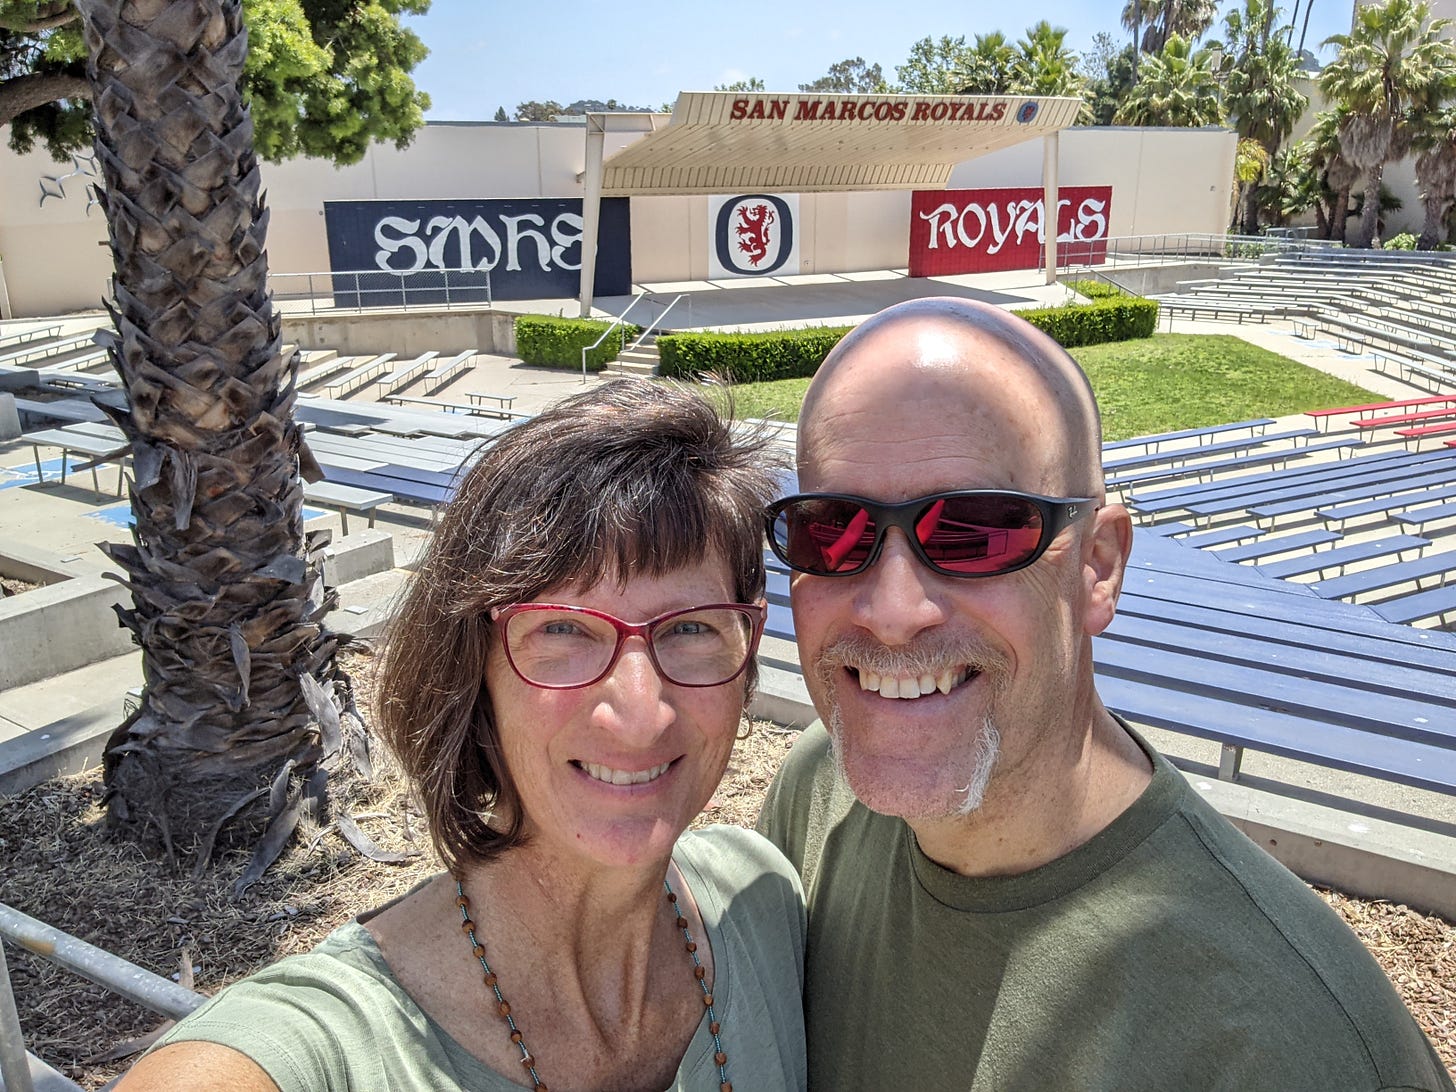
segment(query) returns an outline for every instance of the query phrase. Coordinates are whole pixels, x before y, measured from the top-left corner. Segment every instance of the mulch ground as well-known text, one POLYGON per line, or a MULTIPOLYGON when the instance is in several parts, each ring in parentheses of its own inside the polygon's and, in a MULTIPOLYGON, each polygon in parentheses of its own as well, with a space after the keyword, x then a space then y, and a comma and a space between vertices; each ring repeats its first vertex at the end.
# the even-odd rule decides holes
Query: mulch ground
MULTIPOLYGON (((422 819, 396 777, 387 770, 372 784, 340 784, 334 801, 383 849, 419 853, 403 865, 379 865, 358 854, 332 827, 307 830, 241 902, 231 899, 231 886, 246 864, 245 852, 226 852, 200 881, 175 873, 128 842, 109 837, 99 807, 100 777, 89 774, 51 781, 0 802, 0 901, 162 975, 192 980, 192 987, 206 995, 282 956, 306 950, 354 914, 402 893, 439 868, 429 849, 422 819)), ((120 1073, 158 1028, 161 1018, 10 944, 6 952, 28 1047, 87 1089, 97 1089, 120 1073)), ((1336 892, 1320 892, 1375 955, 1449 1066, 1456 1074, 1456 926, 1398 905, 1352 899, 1336 892)), ((752 825, 766 789, 796 734, 762 723, 736 748, 725 776, 699 822, 752 825)), ((356 655, 349 666, 365 693, 373 662, 356 655)))
POLYGON ((42 585, 24 581, 8 576, 0 575, 0 597, 6 597, 16 595, 39 587, 42 585))

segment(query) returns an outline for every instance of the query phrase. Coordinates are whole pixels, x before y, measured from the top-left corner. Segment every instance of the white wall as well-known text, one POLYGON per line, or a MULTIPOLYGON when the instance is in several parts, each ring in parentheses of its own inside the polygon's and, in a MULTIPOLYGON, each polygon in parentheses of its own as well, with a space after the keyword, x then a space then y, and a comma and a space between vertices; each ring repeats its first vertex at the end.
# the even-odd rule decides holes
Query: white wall
MULTIPOLYGON (((427 124, 407 150, 375 145, 360 164, 340 169, 320 160, 298 160, 262 168, 270 213, 269 258, 273 273, 326 271, 329 266, 323 214, 324 200, 573 197, 581 194, 585 133, 574 125, 427 124)), ((1112 235, 1222 231, 1227 222, 1235 140, 1226 130, 1088 128, 1065 131, 1061 138, 1061 184, 1113 186, 1112 235)), ((22 157, 0 147, 0 256, 15 315, 53 314, 96 307, 106 291, 111 268, 100 209, 86 216, 82 179, 66 181, 67 198, 38 204, 40 176, 67 172, 41 151, 22 157)), ((908 261, 909 191, 803 194, 800 201, 801 272, 842 272, 905 267, 908 261)), ((707 197, 649 197, 632 199, 633 275, 638 283, 704 278, 708 273, 707 197)), ((1039 139, 959 165, 952 174, 952 187, 1040 185, 1042 145, 1039 139)), ((608 155, 640 135, 616 132, 607 136, 608 155)))

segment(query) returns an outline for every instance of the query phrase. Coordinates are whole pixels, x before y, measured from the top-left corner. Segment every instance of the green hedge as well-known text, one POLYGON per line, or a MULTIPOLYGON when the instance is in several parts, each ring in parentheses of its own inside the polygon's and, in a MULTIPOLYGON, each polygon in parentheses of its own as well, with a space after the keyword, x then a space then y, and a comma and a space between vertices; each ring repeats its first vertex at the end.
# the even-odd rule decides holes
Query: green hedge
POLYGON ((1017 315, 1045 332, 1065 348, 1150 337, 1156 330, 1159 310, 1157 302, 1140 297, 1125 296, 1100 299, 1089 304, 1016 311, 1017 315))
MULTIPOLYGON (((521 315, 514 321, 517 353, 525 363, 542 366, 580 369, 582 365, 581 351, 595 343, 611 325, 609 321, 536 315, 521 315)), ((610 361, 615 359, 623 343, 635 339, 641 332, 641 327, 629 323, 623 325, 587 356, 588 370, 599 371, 610 361)))
MULTIPOLYGON (((657 341, 663 376, 688 379, 711 373, 739 383, 758 382, 812 376, 830 350, 851 327, 822 327, 754 333, 682 333, 661 335, 657 341)), ((1123 295, 1099 299, 1089 304, 1017 311, 1017 315, 1049 334, 1065 348, 1148 337, 1157 329, 1158 303, 1137 296, 1123 295)))
POLYGON ((690 378, 709 373, 742 383, 812 376, 830 350, 851 327, 815 327, 811 328, 753 333, 682 333, 661 335, 656 342, 661 357, 660 374, 676 378, 690 378))
POLYGON ((1084 279, 1067 280, 1060 283, 1090 300, 1109 298, 1119 298, 1132 295, 1116 285, 1107 281, 1097 279, 1088 278, 1084 279))

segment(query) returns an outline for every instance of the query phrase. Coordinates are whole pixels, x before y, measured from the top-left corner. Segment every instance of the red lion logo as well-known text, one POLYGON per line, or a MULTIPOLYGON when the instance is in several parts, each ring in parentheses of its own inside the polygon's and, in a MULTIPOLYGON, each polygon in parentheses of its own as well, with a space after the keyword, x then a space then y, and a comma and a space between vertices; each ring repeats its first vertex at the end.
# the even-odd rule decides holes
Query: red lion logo
POLYGON ((737 213, 738 224, 733 228, 738 238, 737 247, 746 256, 751 265, 757 266, 767 257, 771 238, 770 228, 776 220, 776 213, 769 204, 760 204, 740 207, 737 213))

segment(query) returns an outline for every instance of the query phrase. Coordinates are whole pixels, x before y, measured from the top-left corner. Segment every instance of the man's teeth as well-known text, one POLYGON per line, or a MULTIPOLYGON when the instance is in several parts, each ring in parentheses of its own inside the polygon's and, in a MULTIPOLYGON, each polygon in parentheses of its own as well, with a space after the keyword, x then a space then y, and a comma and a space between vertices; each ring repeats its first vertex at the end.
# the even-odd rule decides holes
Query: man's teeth
POLYGON ((644 784, 655 780, 667 771, 671 766, 670 762, 639 771, 624 771, 589 762, 581 762, 577 764, 592 778, 602 782, 618 786, 625 785, 644 784))
POLYGON ((947 695, 953 688, 966 680, 970 673, 969 669, 963 667, 958 669, 949 669, 937 675, 928 674, 907 677, 883 676, 864 669, 858 671, 861 689, 877 693, 883 698, 916 698, 937 691, 947 695))

